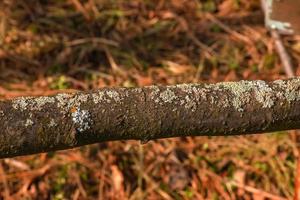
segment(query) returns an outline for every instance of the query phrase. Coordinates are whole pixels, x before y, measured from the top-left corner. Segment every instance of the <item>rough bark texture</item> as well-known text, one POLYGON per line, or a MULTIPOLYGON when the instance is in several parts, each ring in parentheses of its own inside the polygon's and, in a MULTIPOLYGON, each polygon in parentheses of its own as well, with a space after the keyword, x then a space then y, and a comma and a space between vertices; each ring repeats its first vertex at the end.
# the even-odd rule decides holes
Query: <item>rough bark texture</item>
POLYGON ((0 157, 9 157, 70 148, 103 141, 133 139, 145 142, 152 139, 183 136, 230 135, 267 132, 300 128, 300 78, 285 80, 280 80, 268 83, 263 81, 246 81, 211 84, 187 84, 172 86, 152 86, 140 88, 107 88, 86 93, 62 94, 46 97, 23 97, 12 100, 0 101, 0 157))

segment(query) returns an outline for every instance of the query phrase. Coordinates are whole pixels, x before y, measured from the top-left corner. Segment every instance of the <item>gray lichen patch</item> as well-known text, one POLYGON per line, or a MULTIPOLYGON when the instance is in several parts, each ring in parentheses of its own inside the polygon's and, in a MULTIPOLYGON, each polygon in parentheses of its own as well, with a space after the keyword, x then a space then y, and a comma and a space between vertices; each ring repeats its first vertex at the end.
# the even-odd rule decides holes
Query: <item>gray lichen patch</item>
POLYGON ((25 127, 28 127, 33 125, 34 123, 31 119, 27 119, 25 122, 25 127))
POLYGON ((111 91, 107 91, 106 93, 109 98, 114 100, 114 101, 118 103, 118 101, 119 103, 121 99, 121 95, 117 92, 112 90, 111 91))
POLYGON ((89 94, 79 93, 75 95, 68 99, 67 104, 68 109, 75 107, 79 107, 83 104, 88 102, 90 96, 89 94))
POLYGON ((176 85, 175 87, 180 89, 184 92, 188 94, 192 94, 194 87, 192 87, 196 85, 192 84, 178 84, 180 85, 176 85))
POLYGON ((102 103, 111 103, 111 101, 113 101, 117 103, 121 103, 123 99, 123 95, 126 96, 127 96, 126 93, 127 92, 125 89, 124 94, 121 93, 113 90, 109 90, 107 91, 103 91, 95 92, 91 95, 92 97, 92 99, 95 104, 102 103))
MULTIPOLYGON (((216 84, 216 86, 221 87, 231 92, 233 96, 231 102, 233 107, 237 110, 241 112, 243 111, 243 106, 249 102, 251 97, 250 93, 248 92, 252 89, 252 85, 247 81, 241 81, 237 83, 235 82, 228 82, 220 83, 216 84)), ((228 105, 224 105, 224 107, 228 107, 228 105)))
POLYGON ((296 101, 300 100, 300 79, 298 78, 294 78, 296 79, 293 79, 287 83, 286 89, 284 93, 286 98, 289 102, 293 101, 297 100, 296 101))
POLYGON ((90 115, 89 111, 85 110, 80 110, 82 109, 78 108, 73 112, 72 113, 72 120, 75 126, 77 131, 79 132, 83 132, 89 130, 92 123, 91 115, 90 115))
POLYGON ((253 97, 253 93, 254 95, 254 99, 261 104, 263 108, 271 108, 274 104, 277 98, 272 89, 265 81, 257 80, 259 81, 251 81, 229 82, 225 82, 216 84, 216 86, 223 88, 230 92, 233 96, 231 102, 233 107, 240 112, 241 112, 245 109, 243 108, 253 97))
POLYGON ((207 93, 211 90, 210 83, 209 85, 199 84, 180 84, 175 86, 175 87, 181 89, 182 92, 186 93, 186 94, 194 97, 196 101, 203 100, 207 100, 208 96, 207 93))
POLYGON ((49 128, 54 127, 58 125, 55 121, 54 119, 51 119, 48 125, 48 127, 51 127, 49 128))
POLYGON ((60 93, 62 94, 57 94, 55 97, 57 101, 57 104, 58 108, 64 108, 68 105, 68 101, 72 96, 72 95, 64 93, 60 93))
POLYGON ((56 95, 57 108, 58 107, 64 113, 68 113, 70 109, 76 107, 80 107, 82 104, 87 103, 91 95, 82 93, 78 93, 74 95, 70 94, 63 93, 56 95))
POLYGON ((208 90, 204 88, 200 88, 202 89, 195 87, 193 87, 193 91, 196 99, 197 101, 202 100, 207 100, 207 92, 208 90))
POLYGON ((172 104, 176 105, 181 106, 192 111, 192 112, 196 111, 197 105, 202 99, 204 101, 208 99, 207 93, 208 89, 204 88, 203 89, 203 84, 178 84, 180 85, 168 86, 163 89, 157 86, 149 86, 144 88, 149 89, 150 89, 150 93, 149 96, 151 100, 160 105, 168 104, 172 104))
POLYGON ((273 95, 274 95, 272 88, 270 88, 266 82, 262 81, 255 81, 254 83, 256 87, 254 87, 255 97, 258 102, 261 103, 263 108, 271 108, 274 104, 275 99, 273 95))
POLYGON ((282 80, 276 80, 272 82, 274 83, 272 84, 274 84, 282 88, 282 87, 286 87, 286 81, 282 80))
POLYGON ((79 94, 77 95, 72 99, 74 102, 71 101, 72 104, 73 102, 72 106, 79 106, 83 103, 86 103, 87 102, 89 98, 89 94, 79 94))
POLYGON ((143 92, 142 88, 135 88, 134 87, 133 92, 137 93, 141 93, 139 94, 143 93, 143 92))
POLYGON ((300 99, 300 78, 293 78, 293 79, 286 81, 281 80, 277 80, 273 82, 276 88, 276 86, 283 92, 280 92, 277 96, 282 100, 288 101, 290 103, 294 101, 299 101, 300 99))
POLYGON ((185 101, 184 105, 186 109, 190 109, 192 112, 196 111, 197 105, 197 103, 192 99, 188 96, 185 97, 185 101))
POLYGON ((152 101, 153 99, 155 103, 159 103, 160 100, 159 100, 158 96, 160 92, 160 88, 157 86, 146 86, 145 88, 150 90, 151 91, 149 95, 149 96, 152 101))
POLYGON ((43 106, 48 104, 53 103, 55 102, 55 98, 53 97, 38 97, 33 100, 36 102, 33 102, 37 105, 34 107, 38 110, 40 110, 43 106))
POLYGON ((16 99, 12 101, 12 107, 17 110, 18 109, 22 111, 29 110, 41 110, 44 106, 48 104, 55 103, 55 99, 54 97, 50 97, 44 96, 46 97, 21 97, 16 99))
POLYGON ((221 100, 220 100, 218 105, 221 107, 226 108, 230 106, 230 101, 228 97, 226 96, 221 100))
POLYGON ((105 93, 102 91, 98 91, 100 92, 96 92, 92 94, 92 98, 94 103, 97 104, 105 100, 105 93))
POLYGON ((27 110, 28 103, 28 99, 30 98, 21 97, 19 98, 18 98, 12 101, 12 107, 17 110, 18 109, 23 110, 21 111, 26 110, 27 110))
POLYGON ((175 99, 176 101, 177 96, 176 95, 172 90, 168 89, 164 90, 166 91, 161 92, 159 96, 164 103, 172 103, 175 99))

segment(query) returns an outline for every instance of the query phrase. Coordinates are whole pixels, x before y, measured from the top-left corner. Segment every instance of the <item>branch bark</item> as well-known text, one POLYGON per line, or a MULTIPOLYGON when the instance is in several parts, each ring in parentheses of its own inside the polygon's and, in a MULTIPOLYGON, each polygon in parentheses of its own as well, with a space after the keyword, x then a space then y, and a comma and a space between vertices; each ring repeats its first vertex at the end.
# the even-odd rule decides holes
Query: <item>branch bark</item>
POLYGON ((286 80, 278 80, 273 82, 257 81, 251 81, 229 82, 213 84, 187 84, 172 86, 153 86, 138 88, 106 88, 95 91, 70 94, 63 93, 54 96, 38 97, 23 97, 11 100, 0 101, 0 157, 10 157, 70 148, 105 141, 134 139, 146 142, 153 139, 184 136, 213 136, 245 134, 268 132, 300 128, 300 77, 286 80))

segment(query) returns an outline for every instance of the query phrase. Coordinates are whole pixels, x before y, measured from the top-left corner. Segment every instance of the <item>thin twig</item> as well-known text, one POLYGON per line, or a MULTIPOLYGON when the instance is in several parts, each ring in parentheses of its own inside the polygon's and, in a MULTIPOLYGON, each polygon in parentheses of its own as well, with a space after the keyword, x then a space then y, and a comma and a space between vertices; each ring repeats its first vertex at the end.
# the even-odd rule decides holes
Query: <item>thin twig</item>
POLYGON ((206 16, 209 20, 216 24, 226 32, 230 34, 237 39, 244 42, 248 44, 251 43, 251 40, 247 37, 238 32, 233 30, 229 27, 216 18, 215 16, 209 13, 207 13, 206 16))
POLYGON ((79 12, 81 12, 85 19, 87 20, 91 20, 91 17, 87 11, 81 3, 77 0, 71 0, 71 2, 79 12))
POLYGON ((9 185, 8 187, 7 177, 3 168, 2 164, 0 162, 0 177, 2 184, 3 182, 4 189, 3 194, 6 200, 7 199, 11 199, 9 185))
POLYGON ((288 78, 291 78, 295 76, 293 69, 292 64, 291 58, 285 48, 280 35, 277 30, 271 30, 271 35, 274 40, 274 45, 275 43, 276 50, 279 56, 284 69, 286 74, 288 78))
MULTIPOLYGON (((283 66, 286 74, 288 78, 291 78, 295 76, 292 65, 291 59, 288 53, 285 48, 280 35, 277 30, 271 29, 273 30, 270 30, 272 38, 274 39, 274 43, 276 48, 276 50, 279 56, 283 66)), ((261 0, 261 2, 262 8, 265 14, 267 13, 266 8, 267 10, 266 5, 267 7, 265 0, 261 0)))

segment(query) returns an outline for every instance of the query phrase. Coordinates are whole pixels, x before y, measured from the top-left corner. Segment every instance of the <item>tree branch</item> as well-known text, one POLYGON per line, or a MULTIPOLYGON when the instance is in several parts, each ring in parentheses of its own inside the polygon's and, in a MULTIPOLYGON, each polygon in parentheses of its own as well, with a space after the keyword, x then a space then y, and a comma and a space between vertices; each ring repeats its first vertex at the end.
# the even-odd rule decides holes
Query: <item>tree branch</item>
POLYGON ((273 82, 255 81, 246 81, 211 84, 187 84, 172 86, 153 86, 138 88, 106 88, 95 91, 70 94, 65 93, 46 97, 23 97, 12 100, 0 101, 0 157, 10 157, 70 148, 105 141, 134 139, 144 141, 161 138, 186 136, 223 135, 235 135, 276 131, 300 128, 300 77, 287 80, 278 80, 273 82))

